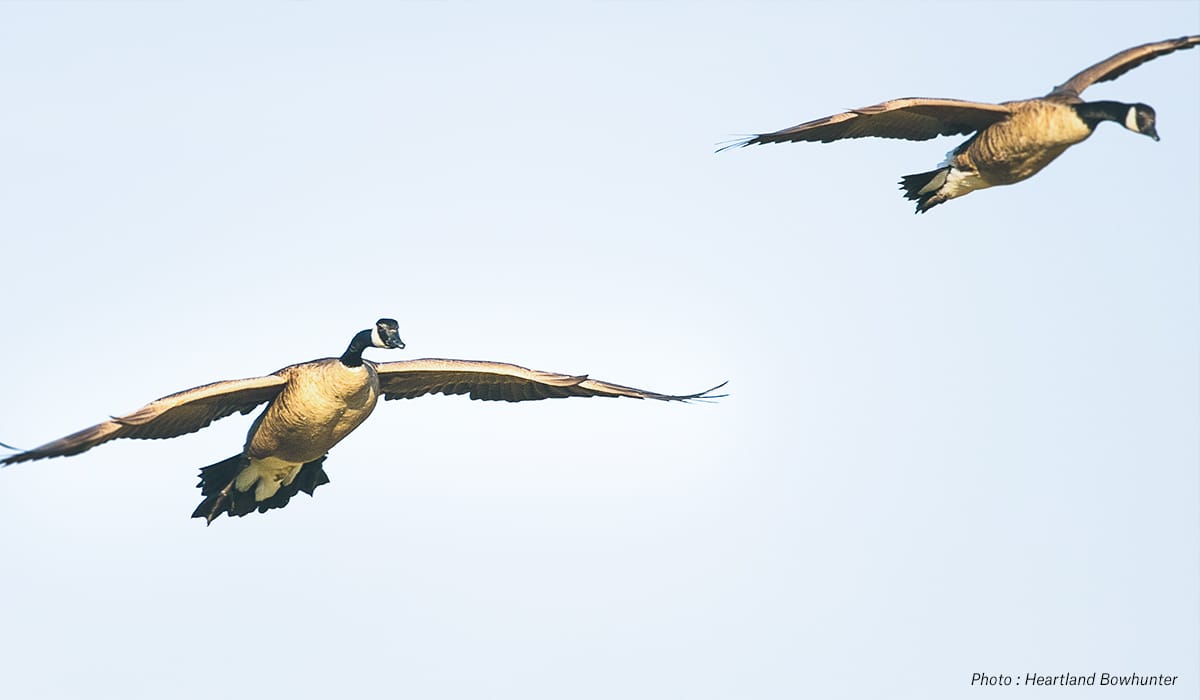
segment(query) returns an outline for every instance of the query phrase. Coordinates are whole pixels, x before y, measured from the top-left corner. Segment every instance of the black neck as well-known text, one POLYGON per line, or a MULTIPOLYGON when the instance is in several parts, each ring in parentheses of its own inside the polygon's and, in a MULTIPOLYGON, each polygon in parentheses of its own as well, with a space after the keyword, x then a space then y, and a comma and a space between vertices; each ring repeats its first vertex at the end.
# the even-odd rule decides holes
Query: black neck
POLYGON ((347 348, 343 355, 339 358, 342 364, 349 367, 358 367, 362 365, 362 354, 365 349, 372 346, 372 334, 371 330, 364 330, 356 334, 347 348))
POLYGON ((1093 130, 1101 121, 1112 121, 1123 124, 1130 108, 1128 104, 1112 101, 1098 101, 1094 102, 1086 102, 1072 105, 1079 116, 1093 130))

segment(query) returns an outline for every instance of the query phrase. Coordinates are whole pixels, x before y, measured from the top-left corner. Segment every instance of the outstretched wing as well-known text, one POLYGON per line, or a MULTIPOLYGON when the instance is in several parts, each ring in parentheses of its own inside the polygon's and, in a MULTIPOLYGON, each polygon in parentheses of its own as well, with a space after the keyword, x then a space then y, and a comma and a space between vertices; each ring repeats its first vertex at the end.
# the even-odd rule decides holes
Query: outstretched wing
POLYGON ((1009 109, 1003 105, 939 98, 901 98, 811 121, 778 131, 754 136, 732 144, 721 149, 757 144, 804 141, 829 143, 835 140, 868 137, 892 138, 919 141, 945 135, 968 134, 1005 119, 1010 115, 1009 109))
POLYGON ((174 437, 200 430, 214 421, 238 412, 246 414, 260 404, 275 398, 287 379, 277 373, 269 376, 217 382, 179 392, 156 400, 132 413, 90 427, 41 446, 0 460, 1 465, 52 457, 75 455, 108 441, 121 438, 157 439, 174 437))
POLYGON ((713 394, 722 384, 706 391, 687 395, 667 395, 590 379, 585 375, 574 376, 540 371, 500 362, 440 359, 419 359, 415 360, 375 364, 384 399, 413 398, 427 394, 468 394, 471 399, 515 402, 555 398, 600 396, 679 401, 714 399, 723 396, 713 394))
POLYGON ((1188 49, 1200 43, 1200 35, 1192 35, 1164 41, 1149 43, 1124 50, 1076 74, 1062 84, 1055 87, 1047 96, 1077 97, 1090 85, 1115 79, 1143 63, 1178 50, 1188 49))

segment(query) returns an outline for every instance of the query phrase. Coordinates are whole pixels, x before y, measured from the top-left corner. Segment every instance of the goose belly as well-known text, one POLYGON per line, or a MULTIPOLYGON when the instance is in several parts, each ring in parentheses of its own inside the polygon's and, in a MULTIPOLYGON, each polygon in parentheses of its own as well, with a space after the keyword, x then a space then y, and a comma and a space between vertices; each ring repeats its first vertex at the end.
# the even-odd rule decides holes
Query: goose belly
POLYGON ((304 463, 297 463, 274 457, 268 457, 260 459, 253 459, 236 475, 233 486, 239 491, 245 492, 253 488, 255 501, 262 501, 275 495, 281 487, 292 484, 304 463))
POLYGON ((943 201, 963 196, 973 191, 993 186, 994 183, 988 181, 977 172, 972 170, 961 170, 956 167, 951 167, 947 173, 943 183, 937 189, 939 198, 943 201))
POLYGON ((1012 118, 981 131, 959 157, 990 186, 1010 184, 1029 178, 1044 168, 1071 146, 1084 140, 1093 132, 1069 106, 1038 102, 1016 109, 1012 118))
MULTIPOLYGON (((318 459, 359 425, 371 414, 378 400, 379 386, 375 372, 367 366, 348 368, 333 360, 337 367, 318 367, 317 371, 297 372, 252 428, 247 447, 247 454, 253 461, 259 461, 266 465, 269 458, 297 466, 318 459)), ((271 469, 283 468, 272 463, 271 469)), ((295 369, 303 370, 303 364, 295 369)))

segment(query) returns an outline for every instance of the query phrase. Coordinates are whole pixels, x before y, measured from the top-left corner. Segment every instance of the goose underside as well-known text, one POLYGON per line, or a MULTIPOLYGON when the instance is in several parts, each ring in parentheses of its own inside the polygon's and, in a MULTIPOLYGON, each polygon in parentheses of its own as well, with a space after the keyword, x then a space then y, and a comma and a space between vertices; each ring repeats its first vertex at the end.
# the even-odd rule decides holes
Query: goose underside
POLYGON ((905 198, 917 201, 916 209, 918 213, 922 213, 948 199, 941 192, 952 169, 948 166, 927 172, 903 176, 900 181, 901 189, 905 189, 905 198))
POLYGON ((326 456, 303 464, 290 482, 282 483, 274 494, 261 500, 257 499, 253 483, 247 491, 237 488, 237 477, 250 465, 247 455, 240 454, 201 469, 199 486, 205 498, 192 514, 193 518, 205 518, 207 525, 223 513, 233 516, 241 517, 255 511, 261 512, 286 506, 292 497, 302 491, 312 496, 316 488, 330 481, 322 466, 326 456))
POLYGON ((986 179, 973 169, 963 169, 954 165, 947 165, 932 171, 903 176, 900 182, 901 189, 905 191, 905 198, 917 201, 916 212, 923 213, 936 206, 949 200, 963 196, 977 190, 991 187, 997 184, 1010 184, 1005 181, 997 182, 990 179, 986 179))

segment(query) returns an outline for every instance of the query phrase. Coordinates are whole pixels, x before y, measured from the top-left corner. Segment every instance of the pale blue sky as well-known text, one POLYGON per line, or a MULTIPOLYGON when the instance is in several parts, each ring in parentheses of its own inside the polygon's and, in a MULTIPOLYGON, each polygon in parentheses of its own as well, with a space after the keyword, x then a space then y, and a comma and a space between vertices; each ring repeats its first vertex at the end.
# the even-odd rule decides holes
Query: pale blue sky
MULTIPOLYGON (((0 229, 4 234, 0 440, 27 448, 183 388, 340 353, 353 333, 385 315, 398 318, 407 350, 368 354, 377 361, 433 356, 500 360, 668 392, 692 392, 729 378, 731 397, 711 406, 580 399, 505 406, 443 397, 388 403, 329 456, 330 485, 280 511, 204 525, 191 519, 197 469, 238 452, 251 418, 229 418, 195 435, 163 442, 118 441, 77 457, 15 466, 0 473, 1 696, 16 698, 406 697, 417 698, 963 698, 972 673, 1171 673, 1180 684, 1153 692, 1158 700, 1197 697, 1200 671, 1200 50, 1162 57, 1084 95, 1154 105, 1161 143, 1108 124, 1029 182, 973 194, 916 217, 895 186, 900 176, 932 169, 959 139, 793 144, 712 153, 720 142, 895 97, 921 95, 997 101, 1040 95, 1078 70, 1130 45, 1200 32, 1200 3, 790 3, 54 3, 0 2, 0 229)), ((1100 695, 1059 689, 1057 700, 1100 695)))

